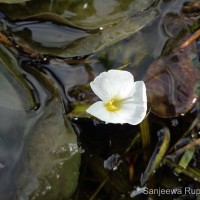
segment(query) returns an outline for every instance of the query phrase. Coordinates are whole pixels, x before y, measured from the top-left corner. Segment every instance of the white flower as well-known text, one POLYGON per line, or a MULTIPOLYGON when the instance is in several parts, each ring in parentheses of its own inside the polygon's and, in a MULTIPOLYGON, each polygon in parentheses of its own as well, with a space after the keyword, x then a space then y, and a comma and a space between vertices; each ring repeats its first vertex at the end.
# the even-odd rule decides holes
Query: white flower
POLYGON ((138 81, 134 82, 133 76, 130 72, 118 70, 109 70, 108 72, 104 72, 95 78, 90 84, 91 87, 94 92, 102 101, 99 101, 91 105, 87 110, 87 112, 105 122, 110 123, 128 123, 134 125, 139 124, 144 118, 146 114, 147 106, 147 102, 146 89, 145 85, 143 81, 138 81))

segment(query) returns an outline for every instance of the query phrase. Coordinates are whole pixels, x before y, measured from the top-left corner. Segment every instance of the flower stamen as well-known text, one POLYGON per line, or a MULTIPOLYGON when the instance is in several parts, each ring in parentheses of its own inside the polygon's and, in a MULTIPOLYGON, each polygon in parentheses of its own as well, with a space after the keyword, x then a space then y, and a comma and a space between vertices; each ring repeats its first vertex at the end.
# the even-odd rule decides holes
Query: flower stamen
POLYGON ((114 99, 112 99, 105 104, 105 106, 108 111, 114 112, 120 109, 121 107, 122 101, 118 99, 112 98, 114 99))

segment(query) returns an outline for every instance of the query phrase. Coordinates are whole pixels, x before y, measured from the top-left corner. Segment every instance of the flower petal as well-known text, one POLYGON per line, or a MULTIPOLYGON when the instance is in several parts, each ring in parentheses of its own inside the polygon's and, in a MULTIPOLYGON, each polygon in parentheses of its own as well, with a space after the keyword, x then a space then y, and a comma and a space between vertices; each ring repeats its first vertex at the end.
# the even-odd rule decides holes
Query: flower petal
POLYGON ((143 120, 146 115, 147 107, 147 102, 146 89, 145 85, 143 81, 136 81, 134 85, 133 97, 128 99, 124 100, 122 107, 118 112, 118 113, 123 120, 127 123, 134 125, 138 124, 143 120))
POLYGON ((146 115, 147 108, 147 104, 143 102, 143 103, 134 104, 134 100, 132 101, 128 101, 124 102, 123 108, 122 109, 118 111, 118 115, 122 118, 125 123, 130 123, 128 124, 136 125, 140 123, 144 118, 146 115))
POLYGON ((137 102, 143 102, 147 103, 147 100, 146 87, 143 81, 137 81, 135 82, 134 83, 134 87, 132 96, 134 99, 135 104, 137 102))
POLYGON ((130 72, 119 70, 109 70, 108 72, 104 72, 102 73, 94 79, 95 80, 90 83, 92 89, 97 96, 105 103, 111 99, 115 97, 117 97, 121 99, 130 97, 133 90, 134 84, 134 80, 133 76, 130 72))
POLYGON ((86 111, 90 114, 101 120, 106 122, 107 123, 125 123, 125 122, 120 116, 117 112, 110 112, 105 108, 105 104, 101 101, 99 101, 95 103, 90 106, 86 111))

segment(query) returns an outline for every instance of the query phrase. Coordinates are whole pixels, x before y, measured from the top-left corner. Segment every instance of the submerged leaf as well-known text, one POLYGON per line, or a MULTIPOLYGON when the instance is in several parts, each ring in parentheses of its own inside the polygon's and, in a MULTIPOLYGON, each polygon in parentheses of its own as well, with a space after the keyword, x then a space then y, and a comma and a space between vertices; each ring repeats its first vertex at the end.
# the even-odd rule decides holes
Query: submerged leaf
POLYGON ((199 77, 200 73, 197 68, 199 65, 198 59, 196 55, 193 47, 188 47, 181 50, 177 50, 173 52, 168 56, 163 57, 163 58, 156 61, 150 66, 144 79, 145 83, 146 83, 149 105, 153 113, 159 116, 164 117, 175 117, 184 114, 192 108, 196 102, 197 98, 195 91, 195 86, 199 77))
POLYGON ((155 170, 159 167, 160 163, 162 160, 168 148, 170 140, 170 134, 169 129, 165 127, 165 128, 160 131, 159 134, 159 140, 157 145, 149 161, 149 163, 140 181, 141 181, 141 185, 144 185, 153 174, 155 170))
POLYGON ((126 170, 122 169, 119 174, 119 170, 114 171, 112 174, 112 176, 109 176, 109 173, 107 169, 103 167, 104 162, 101 157, 97 156, 92 156, 94 157, 90 158, 88 165, 89 165, 90 169, 93 173, 97 180, 99 180, 99 182, 101 182, 107 178, 108 178, 108 180, 105 185, 104 188, 106 191, 112 191, 113 196, 114 195, 126 192, 129 188, 130 190, 130 185, 127 180, 128 180, 126 172, 126 170))
MULTIPOLYGON (((179 162, 179 166, 183 167, 185 170, 192 159, 194 155, 195 151, 195 147, 192 147, 192 148, 186 151, 181 158, 181 160, 179 162)), ((176 173, 180 173, 181 171, 175 168, 176 169, 174 169, 176 173)))
POLYGON ((148 118, 145 118, 140 124, 140 129, 141 135, 142 145, 144 149, 148 147, 150 144, 150 130, 149 125, 148 118))
POLYGON ((184 168, 173 162, 168 159, 164 159, 164 162, 170 166, 175 168, 177 169, 182 173, 191 178, 195 181, 199 182, 200 184, 200 173, 199 169, 188 167, 187 168, 187 169, 184 168))

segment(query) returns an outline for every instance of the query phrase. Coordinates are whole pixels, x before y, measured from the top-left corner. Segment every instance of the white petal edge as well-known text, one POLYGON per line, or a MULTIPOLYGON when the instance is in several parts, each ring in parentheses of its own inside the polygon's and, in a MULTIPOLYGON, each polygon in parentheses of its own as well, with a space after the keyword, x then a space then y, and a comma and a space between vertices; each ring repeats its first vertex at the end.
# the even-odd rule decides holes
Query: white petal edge
POLYGON ((136 125, 142 122, 143 119, 145 118, 147 109, 147 104, 145 103, 141 103, 138 105, 132 106, 131 104, 131 106, 125 103, 123 109, 122 108, 119 112, 118 110, 118 115, 126 122, 124 123, 128 123, 132 125, 136 125))
POLYGON ((147 99, 146 88, 145 83, 142 81, 138 81, 134 82, 134 87, 132 97, 134 98, 134 102, 146 102, 147 104, 147 99))
POLYGON ((90 84, 91 87, 93 91, 102 101, 107 102, 109 99, 110 101, 111 96, 110 95, 107 91, 105 86, 106 85, 102 83, 102 80, 104 80, 106 76, 107 72, 103 72, 93 80, 90 84))
POLYGON ((117 112, 109 112, 105 107, 105 106, 104 102, 100 101, 99 101, 97 102, 96 102, 89 107, 86 111, 87 112, 92 115, 101 120, 106 122, 107 123, 118 123, 122 124, 125 123, 125 122, 117 112))
POLYGON ((143 81, 136 81, 134 85, 134 90, 132 98, 125 99, 123 103, 122 107, 118 112, 118 113, 122 119, 123 118, 125 122, 133 125, 137 125, 138 124, 145 118, 147 109, 147 100, 146 89, 145 85, 143 81))
POLYGON ((130 97, 132 94, 132 93, 134 86, 134 79, 133 75, 129 72, 128 71, 116 70, 109 70, 108 72, 104 72, 102 73, 94 79, 95 80, 90 83, 92 89, 97 96, 105 103, 111 99, 115 97, 117 97, 121 99, 130 97))

